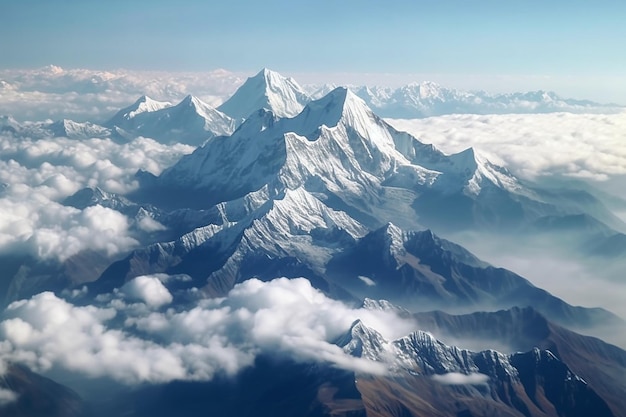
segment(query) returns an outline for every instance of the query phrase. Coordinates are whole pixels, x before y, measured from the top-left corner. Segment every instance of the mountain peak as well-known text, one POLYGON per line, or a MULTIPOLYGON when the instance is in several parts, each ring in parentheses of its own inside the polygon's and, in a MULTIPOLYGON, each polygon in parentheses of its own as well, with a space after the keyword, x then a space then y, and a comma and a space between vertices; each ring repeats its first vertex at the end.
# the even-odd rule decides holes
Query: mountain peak
POLYGON ((189 107, 199 110, 197 111, 202 111, 201 109, 209 108, 213 110, 213 108, 207 104, 197 97, 190 94, 189 94, 176 106, 181 107, 189 107))
POLYGON ((387 342, 379 332, 367 326, 358 318, 352 324, 348 332, 337 341, 337 345, 341 347, 346 353, 356 357, 360 357, 376 361, 381 359, 380 356, 385 350, 385 346, 387 342))
POLYGON ((293 78, 287 78, 274 71, 264 68, 254 76, 248 78, 232 97, 231 97, 217 109, 236 119, 246 119, 254 112, 263 108, 270 110, 279 117, 294 117, 301 111, 306 103, 310 101, 309 97, 293 78))
POLYGON ((265 80, 268 84, 281 82, 287 78, 282 76, 281 74, 268 68, 263 68, 262 70, 253 77, 251 78, 259 78, 265 80))
POLYGON ((111 118, 106 124, 106 126, 117 126, 122 127, 126 126, 126 122, 134 118, 138 115, 144 113, 154 112, 171 106, 171 102, 161 102, 153 99, 146 95, 142 95, 131 105, 122 109, 111 118))

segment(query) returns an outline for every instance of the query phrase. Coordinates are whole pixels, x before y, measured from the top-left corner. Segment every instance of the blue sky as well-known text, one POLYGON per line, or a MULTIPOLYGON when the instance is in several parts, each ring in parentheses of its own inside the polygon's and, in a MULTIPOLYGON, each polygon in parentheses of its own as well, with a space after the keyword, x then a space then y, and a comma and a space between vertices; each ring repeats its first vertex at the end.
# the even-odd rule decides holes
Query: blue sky
MULTIPOLYGON (((40 67, 49 64, 67 67, 110 69, 119 68, 200 71, 218 68, 254 72, 265 66, 287 74, 331 74, 344 73, 393 74, 403 79, 411 75, 429 75, 436 79, 478 84, 499 81, 502 89, 523 79, 529 83, 543 77, 543 84, 578 84, 581 93, 607 89, 607 98, 612 98, 609 86, 623 81, 626 73, 626 1, 602 1, 593 2, 576 0, 564 1, 461 0, 395 1, 352 0, 178 1, 3 0, 0 5, 0 68, 40 67)), ((626 84, 612 89, 617 101, 626 102, 626 84)))

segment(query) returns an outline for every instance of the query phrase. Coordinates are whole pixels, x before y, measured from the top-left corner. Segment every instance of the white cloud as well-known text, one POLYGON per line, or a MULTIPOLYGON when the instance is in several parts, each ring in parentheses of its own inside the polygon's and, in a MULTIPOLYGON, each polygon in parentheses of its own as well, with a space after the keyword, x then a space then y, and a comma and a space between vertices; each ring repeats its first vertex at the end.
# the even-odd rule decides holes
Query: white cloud
POLYGON ((375 286, 376 284, 377 283, 370 278, 365 276, 358 276, 359 281, 360 280, 368 286, 375 286))
MULTIPOLYGON (((25 138, 19 139, 0 135, 0 183, 7 184, 0 193, 0 253, 26 252, 43 259, 55 259, 63 260, 85 249, 100 251, 112 255, 127 251, 137 244, 131 233, 131 225, 128 219, 116 211, 97 206, 81 210, 63 206, 60 201, 84 187, 99 187, 107 191, 125 194, 136 188, 135 174, 140 168, 157 174, 177 161, 183 154, 190 153, 194 148, 184 145, 166 146, 147 138, 139 138, 124 144, 119 144, 107 139, 91 139, 80 141, 63 138, 34 140, 25 138)), ((136 226, 145 231, 161 231, 164 226, 145 216, 136 226)))
POLYGON ((0 388, 0 406, 4 406, 16 401, 18 398, 18 394, 15 392, 11 390, 3 388, 0 388))
POLYGON ((274 354, 300 361, 328 363, 343 369, 380 374, 386 372, 386 365, 347 354, 332 342, 346 332, 355 318, 361 318, 365 324, 379 329, 384 336, 393 337, 406 334, 415 328, 415 322, 399 318, 390 312, 353 309, 338 301, 330 299, 317 290, 305 279, 277 279, 270 282, 263 282, 253 279, 238 285, 223 299, 202 299, 186 310, 169 308, 164 311, 155 311, 150 308, 139 308, 140 304, 128 304, 119 297, 135 292, 137 299, 152 306, 167 302, 169 298, 160 286, 165 277, 150 276, 139 279, 112 294, 106 303, 99 306, 76 306, 50 293, 41 293, 28 300, 15 301, 5 310, 0 323, 0 359, 7 361, 23 363, 39 371, 61 369, 93 377, 107 376, 129 384, 144 382, 163 382, 176 379, 209 380, 217 373, 233 374, 252 364, 259 353, 274 354))
POLYGON ((137 223, 138 227, 142 230, 146 232, 151 232, 162 231, 168 229, 164 225, 149 216, 144 216, 139 219, 137 223))
POLYGON ((41 259, 55 259, 64 260, 86 249, 98 251, 111 255, 126 251, 137 245, 137 241, 130 236, 128 219, 118 212, 101 206, 89 207, 82 211, 48 200, 45 196, 33 194, 33 190, 24 186, 24 193, 20 192, 21 187, 9 198, 0 198, 0 253, 26 252, 41 259))
POLYGON ((432 376, 432 379, 442 384, 447 385, 479 385, 487 383, 489 381, 489 377, 487 375, 478 373, 465 374, 452 372, 444 374, 437 374, 432 376))
POLYGON ((580 114, 556 113, 552 114, 507 115, 455 115, 413 120, 388 120, 395 128, 411 133, 423 142, 433 144, 447 153, 458 152, 471 146, 504 162, 511 171, 520 176, 531 179, 542 176, 562 175, 578 178, 602 181, 614 176, 626 174, 626 113, 614 114, 580 114))
POLYGON ((171 294, 168 290, 157 277, 147 276, 139 276, 124 284, 119 290, 128 297, 128 298, 141 301, 150 306, 157 308, 172 302, 173 298, 171 294))

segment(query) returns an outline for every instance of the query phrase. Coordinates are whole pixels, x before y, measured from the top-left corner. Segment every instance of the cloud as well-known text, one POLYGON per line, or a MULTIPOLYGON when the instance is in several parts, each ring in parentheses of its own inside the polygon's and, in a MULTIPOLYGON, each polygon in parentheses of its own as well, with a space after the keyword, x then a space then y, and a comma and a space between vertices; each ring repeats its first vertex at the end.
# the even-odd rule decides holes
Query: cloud
POLYGON ((407 131, 426 143, 431 143, 447 153, 458 152, 471 146, 503 163, 515 174, 528 179, 546 176, 560 175, 588 180, 603 181, 615 176, 626 174, 626 113, 614 114, 580 114, 557 113, 553 114, 507 115, 457 115, 411 120, 387 120, 397 129, 407 131))
POLYGON ((377 283, 370 278, 363 276, 358 276, 359 280, 360 280, 368 286, 375 286, 376 284, 377 283))
POLYGON ((358 317, 390 338, 406 334, 416 326, 413 321, 399 318, 390 312, 351 308, 338 301, 330 299, 312 287, 308 280, 282 278, 267 282, 252 279, 236 286, 226 297, 219 299, 203 299, 185 309, 154 310, 153 307, 168 303, 171 295, 163 286, 164 276, 144 276, 101 299, 106 301, 98 305, 83 306, 75 305, 48 292, 35 295, 31 299, 14 302, 7 307, 0 322, 0 358, 5 361, 22 363, 39 371, 61 369, 91 377, 109 377, 128 384, 177 380, 209 380, 217 374, 234 374, 245 367, 251 366, 259 353, 270 354, 305 362, 321 362, 352 371, 382 374, 388 370, 385 364, 351 356, 332 342, 348 330, 352 322, 358 317), (128 294, 134 294, 133 300, 128 299, 128 294))
POLYGON ((0 388, 0 406, 4 406, 16 401, 17 400, 19 395, 15 392, 9 389, 4 388, 0 388))
POLYGON ((453 372, 449 372, 451 373, 433 375, 432 379, 442 384, 447 385, 479 385, 487 383, 489 381, 489 377, 487 375, 478 373, 465 374, 453 372))
POLYGON ((129 298, 143 302, 149 306, 157 308, 172 302, 173 298, 171 294, 165 286, 161 282, 158 277, 146 276, 139 276, 124 284, 120 289, 121 292, 129 298))
MULTIPOLYGON (((53 259, 64 260, 86 249, 98 251, 113 255, 130 250, 138 243, 133 236, 131 221, 116 211, 98 206, 79 210, 61 205, 62 200, 84 187, 99 187, 106 191, 124 194, 136 188, 135 174, 140 168, 157 174, 174 163, 183 155, 191 152, 194 148, 178 144, 167 146, 146 138, 139 138, 124 144, 119 144, 107 139, 90 139, 79 141, 63 138, 54 138, 37 140, 25 138, 19 139, 0 135, 0 183, 5 184, 0 193, 0 253, 28 253, 41 259, 53 259)), ((147 232, 163 230, 163 226, 145 215, 135 226, 147 232)))

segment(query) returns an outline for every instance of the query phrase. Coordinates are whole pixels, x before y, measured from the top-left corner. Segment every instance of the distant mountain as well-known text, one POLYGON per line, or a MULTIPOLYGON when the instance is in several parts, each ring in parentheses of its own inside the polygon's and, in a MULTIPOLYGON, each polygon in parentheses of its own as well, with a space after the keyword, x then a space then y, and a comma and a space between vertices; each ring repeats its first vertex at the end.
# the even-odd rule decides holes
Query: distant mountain
POLYGON ((114 129, 109 129, 99 125, 87 122, 80 123, 65 119, 56 121, 32 122, 19 122, 9 116, 0 116, 0 133, 8 134, 18 138, 28 138, 37 139, 57 137, 66 137, 72 139, 104 138, 111 137, 119 140, 121 138, 114 129))
POLYGON ((217 109, 237 120, 246 119, 255 112, 261 109, 269 110, 279 117, 295 117, 311 99, 303 89, 291 78, 286 78, 279 74, 268 69, 263 69, 256 75, 247 79, 241 87, 217 109))
POLYGON ((144 95, 132 105, 121 110, 108 121, 105 125, 111 128, 116 127, 135 136, 143 136, 169 143, 183 143, 198 146, 214 136, 231 134, 235 128, 235 121, 221 112, 213 108, 196 97, 189 95, 176 105, 172 106, 168 103, 155 101, 144 95))
MULTIPOLYGON (((539 91, 493 94, 483 91, 465 91, 447 88, 433 82, 426 81, 421 83, 412 83, 398 88, 367 86, 355 86, 350 88, 360 97, 381 117, 410 119, 444 115, 449 114, 492 114, 570 112, 576 113, 601 112, 613 112, 622 111, 624 107, 613 104, 602 104, 586 100, 579 100, 562 98, 553 92, 539 91)), ((320 97, 327 93, 333 86, 327 86, 311 87, 313 97, 320 97)))
POLYGON ((158 111, 173 105, 169 102, 161 102, 153 99, 143 94, 136 102, 129 106, 118 111, 107 123, 107 125, 118 126, 128 130, 134 130, 141 123, 134 119, 142 113, 148 113, 158 111))

